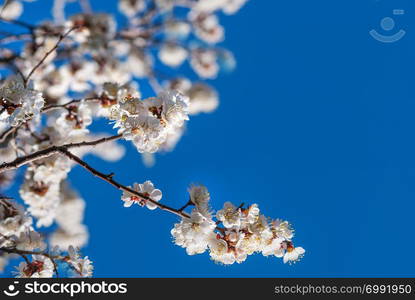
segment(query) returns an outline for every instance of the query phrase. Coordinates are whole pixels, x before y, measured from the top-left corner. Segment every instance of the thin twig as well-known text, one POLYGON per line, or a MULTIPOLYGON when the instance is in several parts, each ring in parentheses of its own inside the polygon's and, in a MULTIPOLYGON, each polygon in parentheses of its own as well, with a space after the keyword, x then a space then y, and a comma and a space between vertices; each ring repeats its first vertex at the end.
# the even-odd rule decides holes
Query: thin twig
POLYGON ((48 253, 39 251, 22 250, 15 248, 13 248, 1 247, 0 250, 1 251, 11 254, 26 255, 40 255, 45 256, 52 260, 53 259, 59 260, 66 261, 67 257, 67 256, 56 255, 52 255, 48 253))
POLYGON ((189 198, 189 201, 184 205, 180 208, 179 207, 178 211, 183 211, 188 207, 194 204, 193 203, 189 198))
POLYGON ((24 81, 25 85, 26 85, 33 73, 40 67, 50 54, 54 52, 58 47, 61 42, 74 30, 79 27, 74 26, 65 33, 62 35, 60 35, 60 36, 54 47, 51 48, 44 56, 33 68, 29 73, 25 79, 24 77, 24 81))
POLYGON ((180 217, 189 218, 188 214, 178 209, 175 209, 171 207, 158 202, 152 199, 148 196, 142 193, 136 191, 126 186, 119 183, 113 179, 114 174, 107 175, 97 170, 78 157, 67 150, 63 148, 60 152, 87 170, 95 176, 103 180, 112 185, 118 189, 123 191, 128 192, 144 200, 152 203, 162 210, 172 213, 180 217))
POLYGON ((69 151, 69 149, 87 146, 93 146, 113 140, 120 139, 123 135, 119 134, 114 136, 102 138, 94 141, 67 144, 60 146, 53 146, 33 153, 28 155, 16 158, 14 161, 4 163, 0 165, 0 173, 7 170, 16 169, 22 166, 43 158, 49 157, 55 154, 61 154, 66 156, 79 165, 94 175, 100 178, 114 186, 118 189, 135 195, 144 200, 152 203, 161 209, 169 212, 181 217, 188 218, 188 214, 178 209, 173 208, 153 200, 148 196, 132 189, 119 183, 113 179, 114 174, 112 173, 108 175, 101 172, 92 167, 84 161, 69 151))
POLYGON ((9 127, 8 129, 3 132, 0 136, 0 143, 3 143, 9 135, 13 133, 17 128, 18 127, 9 127))
POLYGON ((0 165, 0 173, 4 171, 9 170, 16 169, 22 166, 30 163, 39 159, 46 158, 53 155, 58 153, 62 153, 62 150, 65 150, 87 146, 93 146, 113 140, 121 139, 122 135, 120 134, 109 137, 105 137, 97 140, 91 141, 87 141, 76 143, 65 144, 60 146, 52 146, 48 148, 17 158, 11 162, 5 162, 0 165))
POLYGON ((79 103, 83 101, 97 101, 101 100, 97 97, 90 97, 92 98, 76 99, 70 100, 70 101, 63 104, 52 104, 44 107, 41 111, 42 112, 47 112, 55 109, 62 108, 66 108, 71 105, 74 104, 79 103))
MULTIPOLYGON (((69 106, 73 104, 82 102, 83 101, 99 101, 99 98, 95 97, 90 97, 92 98, 78 99, 74 99, 66 103, 62 104, 53 104, 46 106, 42 108, 41 113, 43 113, 51 111, 55 109, 63 108, 67 108, 69 106)), ((24 123, 23 123, 18 126, 14 127, 10 127, 0 134, 0 143, 2 143, 6 140, 9 135, 17 131, 24 123)), ((25 121, 27 121, 26 122, 31 120, 33 116, 28 116, 25 121)))

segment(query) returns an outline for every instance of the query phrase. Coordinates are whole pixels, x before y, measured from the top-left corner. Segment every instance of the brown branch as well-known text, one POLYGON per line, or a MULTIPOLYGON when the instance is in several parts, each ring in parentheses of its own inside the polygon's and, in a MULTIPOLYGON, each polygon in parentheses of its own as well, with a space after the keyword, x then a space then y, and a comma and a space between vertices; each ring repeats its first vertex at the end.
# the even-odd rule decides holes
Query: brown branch
POLYGON ((28 155, 17 158, 11 162, 5 162, 0 165, 0 173, 4 171, 9 170, 16 169, 22 166, 37 160, 51 156, 54 154, 63 153, 69 149, 82 147, 85 146, 93 146, 113 140, 121 139, 122 135, 120 134, 109 137, 105 137, 97 140, 87 142, 87 141, 76 143, 65 144, 60 146, 52 146, 48 148, 38 151, 28 155))
POLYGON ((47 112, 55 109, 62 108, 69 108, 67 107, 73 104, 79 103, 83 101, 97 101, 101 100, 97 97, 90 97, 92 98, 76 99, 70 100, 70 101, 63 104, 52 104, 44 107, 41 111, 43 114, 43 112, 47 112))
POLYGON ((52 259, 62 260, 66 258, 65 256, 56 255, 52 255, 48 253, 39 251, 22 250, 12 247, 14 248, 1 247, 0 250, 1 251, 11 254, 28 255, 42 255, 52 259))
MULTIPOLYGON (((52 255, 46 252, 37 251, 23 250, 18 249, 14 247, 10 248, 5 247, 1 247, 0 250, 9 254, 17 254, 21 256, 30 255, 41 255, 47 257, 52 260, 53 263, 55 261, 53 260, 58 260, 67 261, 68 257, 69 256, 53 255, 52 255)), ((26 262, 28 261, 26 257, 26 262)))
POLYGON ((189 218, 189 215, 179 209, 175 209, 173 208, 158 202, 152 199, 148 196, 132 189, 119 183, 113 179, 114 173, 107 175, 97 170, 75 155, 70 152, 66 149, 63 149, 59 152, 61 153, 69 158, 97 177, 103 180, 112 185, 118 189, 123 191, 128 192, 144 200, 152 203, 162 210, 169 212, 181 217, 189 218))
POLYGON ((194 205, 192 201, 189 199, 189 201, 184 205, 180 208, 179 207, 178 211, 183 211, 188 207, 192 205, 194 205))
POLYGON ((61 42, 74 30, 78 28, 79 27, 74 26, 65 33, 64 34, 59 36, 59 38, 54 47, 51 48, 44 56, 33 68, 29 73, 25 79, 24 77, 24 81, 25 85, 26 85, 33 73, 40 67, 50 54, 54 52, 58 47, 61 42))
POLYGON ((0 143, 3 143, 9 135, 16 131, 17 129, 17 127, 9 127, 8 129, 3 132, 0 136, 0 143))
POLYGON ((72 269, 76 272, 81 275, 81 273, 74 265, 70 263, 70 259, 69 255, 64 256, 60 255, 53 255, 47 252, 37 251, 21 250, 14 247, 9 248, 5 247, 0 247, 0 251, 2 251, 9 254, 16 254, 20 256, 25 260, 27 264, 30 264, 30 262, 26 255, 37 255, 44 256, 48 258, 52 261, 55 273, 57 278, 59 277, 58 268, 56 261, 57 260, 61 261, 67 264, 72 269))
POLYGON ((28 155, 16 158, 13 162, 6 162, 0 165, 0 173, 7 170, 16 169, 22 166, 43 158, 49 157, 55 154, 60 154, 64 155, 94 175, 102 179, 108 183, 114 186, 118 189, 135 195, 147 202, 147 201, 152 203, 162 210, 166 211, 181 217, 189 218, 189 215, 182 210, 184 209, 175 209, 173 208, 158 202, 152 199, 148 196, 119 183, 113 179, 114 173, 105 174, 97 170, 69 151, 69 149, 87 146, 93 146, 113 140, 121 139, 122 133, 114 136, 102 138, 97 140, 88 142, 72 143, 59 146, 53 146, 33 153, 28 155))
MULTIPOLYGON (((41 113, 52 111, 52 110, 62 108, 66 108, 71 105, 77 103, 79 103, 83 101, 99 101, 99 98, 95 97, 90 97, 92 98, 78 99, 74 99, 66 103, 62 104, 53 104, 46 106, 42 108, 41 113)), ((21 124, 15 127, 10 127, 6 130, 0 134, 0 143, 4 142, 10 134, 12 134, 18 130, 24 123, 21 124)), ((31 120, 33 116, 29 116, 26 118, 26 122, 31 120)))

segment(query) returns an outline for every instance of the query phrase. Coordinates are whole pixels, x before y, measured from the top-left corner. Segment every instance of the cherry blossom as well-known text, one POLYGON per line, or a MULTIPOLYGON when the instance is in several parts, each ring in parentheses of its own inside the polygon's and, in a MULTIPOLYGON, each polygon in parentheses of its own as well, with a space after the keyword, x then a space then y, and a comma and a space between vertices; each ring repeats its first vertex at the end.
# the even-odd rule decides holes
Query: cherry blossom
MULTIPOLYGON (((213 262, 228 265, 245 262, 249 256, 257 253, 265 256, 282 258, 284 263, 295 263, 304 256, 306 250, 293 244, 294 230, 288 221, 266 217, 256 204, 246 204, 223 200, 224 206, 215 211, 217 203, 212 201, 213 194, 203 184, 192 184, 188 190, 189 195, 180 208, 172 207, 165 194, 148 179, 133 179, 129 182, 141 181, 128 187, 120 181, 117 172, 102 172, 88 162, 90 153, 109 162, 121 161, 130 148, 137 149, 148 168, 155 164, 158 153, 172 151, 191 127, 193 117, 201 113, 212 113, 219 108, 219 93, 203 79, 214 79, 224 71, 233 70, 236 63, 233 53, 219 45, 225 38, 225 30, 218 15, 236 13, 247 0, 199 0, 183 1, 161 0, 113 0, 118 8, 115 12, 103 12, 84 1, 74 2, 68 10, 69 1, 56 1, 51 11, 52 19, 39 21, 29 24, 19 16, 31 5, 18 0, 2 3, 0 22, 15 26, 23 34, 4 33, 0 43, 0 189, 0 271, 8 264, 17 264, 15 275, 22 278, 65 277, 93 277, 94 266, 89 257, 80 254, 80 249, 89 243, 89 230, 83 218, 90 199, 84 199, 84 193, 70 183, 72 169, 78 167, 120 191, 123 206, 131 210, 142 207, 172 214, 180 218, 171 231, 174 244, 184 248, 188 255, 207 253, 213 262), (19 191, 15 200, 3 194, 14 188, 19 191)), ((139 164, 141 157, 133 150, 139 164)))

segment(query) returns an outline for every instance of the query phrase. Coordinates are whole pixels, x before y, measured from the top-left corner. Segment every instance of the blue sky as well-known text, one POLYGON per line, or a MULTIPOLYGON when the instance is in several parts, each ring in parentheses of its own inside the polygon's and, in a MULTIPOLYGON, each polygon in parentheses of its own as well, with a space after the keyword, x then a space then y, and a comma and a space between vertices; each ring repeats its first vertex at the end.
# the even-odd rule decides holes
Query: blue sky
MULTIPOLYGON (((327 277, 414 276, 415 262, 410 250, 415 247, 413 212, 415 207, 415 129, 414 53, 415 5, 414 1, 336 0, 251 1, 237 15, 220 18, 226 29, 226 40, 223 45, 233 51, 238 61, 238 69, 211 82, 220 92, 221 104, 216 113, 191 117, 187 132, 173 153, 158 156, 156 165, 150 169, 143 166, 136 150, 131 145, 122 161, 111 165, 94 157, 87 157, 87 161, 104 172, 114 171, 119 181, 128 184, 150 180, 164 192, 163 201, 177 207, 187 200, 186 189, 190 183, 203 183, 210 189, 214 209, 219 209, 224 201, 258 203, 264 214, 289 220, 296 230, 295 242, 307 250, 304 260, 292 266, 284 265, 280 259, 251 255, 244 264, 223 267, 212 263, 207 255, 188 256, 183 249, 173 244, 170 231, 177 218, 161 211, 151 211, 137 207, 123 208, 118 191, 76 167, 69 176, 87 202, 86 221, 91 233, 90 242, 83 252, 94 260, 96 277, 327 277), (399 42, 387 44, 377 41, 368 34, 372 28, 383 34, 392 34, 403 28, 407 33, 399 42), (393 17, 397 26, 390 32, 383 31, 379 21, 386 16, 393 17), (405 9, 405 15, 392 15, 392 9, 405 9)), ((30 20, 45 12, 41 5, 34 3, 25 15, 30 20)), ((114 7, 113 1, 91 1, 94 8, 104 10, 114 7)))

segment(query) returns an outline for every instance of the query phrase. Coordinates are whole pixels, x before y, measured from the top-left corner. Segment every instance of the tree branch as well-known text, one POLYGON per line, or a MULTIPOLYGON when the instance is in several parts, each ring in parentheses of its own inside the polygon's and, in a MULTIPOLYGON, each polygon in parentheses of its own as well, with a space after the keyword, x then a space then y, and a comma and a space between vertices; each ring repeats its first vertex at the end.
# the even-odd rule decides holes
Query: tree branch
POLYGON ((60 36, 54 47, 51 48, 38 63, 33 68, 29 73, 24 79, 24 81, 25 85, 26 85, 33 73, 40 67, 50 54, 54 52, 58 47, 61 42, 74 30, 79 27, 75 26, 74 26, 65 33, 62 35, 60 35, 60 36))
POLYGON ((83 101, 98 101, 100 100, 99 97, 90 97, 92 98, 77 99, 73 99, 63 104, 52 104, 44 107, 41 112, 46 112, 50 111, 54 109, 62 108, 66 108, 71 105, 74 104, 79 103, 83 101))
MULTIPOLYGON (((80 103, 82 101, 99 101, 99 98, 95 97, 90 97, 92 98, 78 99, 74 99, 66 103, 62 104, 53 104, 46 106, 42 108, 41 113, 52 111, 52 110, 62 108, 66 108, 71 105, 76 103, 80 103)), ((18 126, 14 127, 10 127, 6 130, 0 134, 0 143, 4 142, 10 134, 11 134, 17 131, 24 123, 23 123, 18 126)), ((26 122, 31 120, 33 116, 30 116, 26 118, 26 122)))
POLYGON ((117 182, 113 179, 114 173, 107 175, 95 169, 75 155, 68 151, 69 149, 87 146, 93 146, 113 140, 121 139, 122 133, 114 136, 102 138, 94 141, 67 144, 60 146, 53 146, 33 153, 28 155, 16 158, 14 161, 4 163, 0 165, 0 173, 8 170, 15 169, 32 162, 40 159, 52 156, 54 154, 60 154, 64 155, 94 175, 114 186, 118 189, 135 195, 144 200, 152 203, 161 209, 169 212, 181 217, 188 218, 188 214, 179 209, 175 209, 155 201, 149 197, 117 182))
POLYGON ((189 218, 189 215, 180 209, 176 209, 155 201, 149 197, 126 186, 121 184, 113 179, 114 173, 107 175, 97 170, 75 155, 70 152, 66 149, 63 149, 59 152, 61 153, 69 158, 97 177, 103 180, 112 185, 118 189, 123 191, 128 192, 144 200, 152 203, 162 210, 172 213, 180 217, 189 218))
POLYGON ((94 141, 65 144, 60 146, 52 146, 48 148, 38 151, 28 155, 16 158, 15 161, 2 163, 0 166, 0 173, 4 171, 9 170, 16 169, 22 166, 37 160, 51 156, 58 153, 64 153, 63 151, 73 148, 77 148, 85 146, 93 146, 113 140, 121 139, 122 135, 120 134, 109 137, 105 137, 94 141))
MULTIPOLYGON (((21 250, 14 247, 13 248, 1 247, 0 250, 9 254, 17 254, 23 257, 23 256, 28 255, 41 255, 47 257, 52 260, 53 263, 54 261, 55 260, 59 260, 66 261, 68 257, 66 256, 56 255, 52 255, 46 252, 37 251, 21 250)), ((25 258, 26 262, 28 262, 28 260, 29 259, 25 258)))

